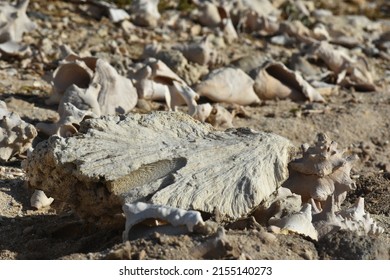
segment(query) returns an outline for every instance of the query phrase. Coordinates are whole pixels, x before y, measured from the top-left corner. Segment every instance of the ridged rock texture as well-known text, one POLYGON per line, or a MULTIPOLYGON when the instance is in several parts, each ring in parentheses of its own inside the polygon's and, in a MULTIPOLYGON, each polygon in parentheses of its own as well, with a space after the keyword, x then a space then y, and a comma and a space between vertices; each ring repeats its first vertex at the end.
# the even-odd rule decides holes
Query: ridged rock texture
POLYGON ((177 112, 154 112, 146 115, 136 114, 113 116, 106 116, 99 119, 90 119, 83 121, 78 134, 68 138, 53 136, 38 145, 27 159, 24 165, 29 179, 29 186, 35 189, 40 189, 55 199, 67 202, 82 216, 100 220, 100 224, 113 221, 112 217, 122 213, 121 208, 124 203, 144 202, 175 207, 186 210, 195 210, 211 213, 216 209, 227 218, 237 218, 245 216, 273 193, 288 177, 287 166, 294 149, 289 140, 277 135, 254 131, 244 128, 227 130, 223 132, 214 130, 210 125, 202 124, 185 114, 177 112))

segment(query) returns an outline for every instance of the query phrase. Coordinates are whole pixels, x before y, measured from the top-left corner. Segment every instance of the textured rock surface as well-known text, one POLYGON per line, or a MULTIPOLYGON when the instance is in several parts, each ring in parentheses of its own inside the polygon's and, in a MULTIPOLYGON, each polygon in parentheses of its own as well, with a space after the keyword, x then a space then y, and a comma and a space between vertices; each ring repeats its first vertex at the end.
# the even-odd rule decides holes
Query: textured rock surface
POLYGON ((30 187, 43 190, 52 197, 74 206, 79 213, 85 216, 106 218, 121 213, 121 206, 123 202, 145 201, 185 209, 192 209, 211 213, 216 208, 227 217, 236 218, 244 216, 275 191, 288 176, 287 166, 293 147, 289 140, 276 135, 253 131, 249 129, 231 129, 224 132, 215 131, 211 126, 205 125, 182 113, 166 112, 155 112, 147 115, 132 114, 124 116, 106 117, 84 121, 81 125, 79 134, 68 138, 51 137, 48 141, 40 143, 27 160, 25 167, 29 180, 30 187))

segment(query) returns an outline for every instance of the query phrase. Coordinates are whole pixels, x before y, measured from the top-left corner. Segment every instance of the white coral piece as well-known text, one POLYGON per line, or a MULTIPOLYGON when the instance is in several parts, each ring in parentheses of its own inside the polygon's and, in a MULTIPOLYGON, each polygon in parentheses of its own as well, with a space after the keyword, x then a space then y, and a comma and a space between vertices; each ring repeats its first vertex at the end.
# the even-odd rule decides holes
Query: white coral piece
POLYGON ((0 101, 0 160, 4 161, 8 161, 12 156, 21 154, 28 150, 32 145, 33 139, 37 136, 37 132, 33 125, 27 123, 22 120, 19 115, 13 112, 9 112, 6 105, 4 101, 0 101))
POLYGON ((174 226, 186 226, 189 232, 193 232, 195 225, 203 225, 204 223, 202 218, 200 212, 191 210, 185 210, 173 207, 162 205, 157 205, 149 204, 141 202, 135 203, 128 203, 124 204, 122 208, 126 218, 125 230, 123 233, 123 241, 128 240, 129 233, 132 227, 137 224, 147 219, 151 218, 165 221, 174 226))
POLYGON ((241 69, 229 67, 223 67, 225 68, 220 68, 213 71, 201 82, 196 86, 195 90, 202 96, 204 96, 216 102, 225 102, 234 104, 245 105, 260 103, 260 99, 253 90, 254 81, 244 72, 241 69))

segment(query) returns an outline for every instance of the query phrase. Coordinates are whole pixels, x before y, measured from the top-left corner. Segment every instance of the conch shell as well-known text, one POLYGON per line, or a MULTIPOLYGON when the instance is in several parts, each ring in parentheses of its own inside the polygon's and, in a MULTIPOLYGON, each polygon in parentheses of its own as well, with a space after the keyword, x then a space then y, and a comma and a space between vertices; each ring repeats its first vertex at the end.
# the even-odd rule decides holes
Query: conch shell
POLYGON ((0 101, 0 161, 7 161, 13 156, 22 154, 28 150, 32 145, 33 139, 37 136, 37 132, 33 125, 27 123, 22 120, 19 115, 13 112, 9 112, 6 105, 4 101, 0 101))
POLYGON ((367 62, 362 58, 356 59, 352 58, 345 52, 341 49, 336 49, 326 41, 323 41, 319 43, 314 45, 312 52, 325 63, 330 70, 334 72, 337 77, 337 84, 348 87, 352 86, 358 90, 367 91, 375 91, 376 88, 374 84, 372 74, 368 69, 367 62))
POLYGON ((186 211, 186 210, 176 208, 162 205, 157 205, 149 204, 141 202, 135 203, 126 203, 122 208, 125 215, 126 219, 125 229, 123 233, 123 241, 128 240, 130 231, 133 226, 147 219, 151 219, 151 218, 165 221, 174 226, 185 226, 189 232, 193 232, 195 226, 204 225, 204 222, 201 216, 200 212, 191 210, 186 211))
POLYGON ((76 132, 79 122, 87 117, 97 117, 101 115, 116 114, 123 114, 128 112, 135 107, 138 99, 137 91, 130 80, 118 74, 116 70, 108 63, 104 60, 93 57, 86 57, 82 58, 70 52, 55 71, 53 77, 53 93, 47 102, 50 104, 59 104, 58 112, 60 116, 60 120, 54 124, 39 123, 36 127, 48 135, 57 134, 64 136, 76 132))
POLYGON ((208 74, 203 81, 196 85, 195 89, 198 94, 206 97, 216 102, 223 102, 242 105, 247 105, 260 103, 260 100, 254 91, 253 87, 254 83, 252 79, 244 72, 241 69, 229 67, 223 67, 215 70, 208 74))
POLYGON ((303 156, 290 162, 289 164, 290 176, 283 186, 288 188, 294 193, 301 195, 303 202, 308 202, 312 197, 318 204, 323 205, 329 196, 335 196, 335 201, 336 209, 340 209, 341 204, 345 199, 347 191, 352 190, 356 188, 354 181, 350 177, 351 168, 358 158, 356 155, 345 155, 345 152, 337 150, 337 143, 330 140, 328 136, 322 133, 318 133, 316 143, 311 147, 307 144, 302 145, 302 150, 303 156))
POLYGON ((96 98, 100 106, 100 112, 102 115, 111 114, 122 114, 128 112, 135 107, 138 98, 135 88, 130 80, 118 74, 116 70, 107 62, 101 59, 90 57, 81 58, 74 54, 69 54, 55 71, 53 75, 53 94, 48 103, 58 103, 67 89, 73 84, 81 88, 88 88, 92 86, 99 89, 96 98))
POLYGON ((278 98, 282 99, 289 98, 295 101, 306 100, 320 102, 325 102, 325 101, 321 94, 306 81, 303 78, 300 74, 289 69, 284 64, 277 62, 271 62, 260 68, 254 82, 254 90, 260 99, 273 99, 278 98))
POLYGON ((139 96, 146 99, 159 100, 165 99, 167 105, 169 110, 176 110, 176 107, 186 104, 188 107, 188 114, 200 120, 204 120, 204 115, 201 111, 202 106, 198 108, 197 100, 199 99, 199 95, 193 90, 175 73, 164 63, 162 61, 150 58, 146 61, 146 65, 135 74, 135 83, 139 96))

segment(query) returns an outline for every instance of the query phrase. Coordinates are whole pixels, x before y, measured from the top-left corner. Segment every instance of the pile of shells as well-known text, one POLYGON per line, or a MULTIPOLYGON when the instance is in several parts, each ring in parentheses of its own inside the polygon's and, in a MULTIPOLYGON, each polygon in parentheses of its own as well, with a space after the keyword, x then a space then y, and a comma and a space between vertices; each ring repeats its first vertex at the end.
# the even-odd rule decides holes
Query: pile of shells
MULTIPOLYGON (((201 214, 213 215, 216 210, 228 221, 255 216, 258 221, 264 221, 275 232, 297 232, 316 239, 339 229, 347 229, 363 234, 379 235, 383 231, 364 209, 364 200, 360 197, 354 206, 342 209, 347 192, 356 188, 349 174, 357 157, 337 149, 337 144, 323 134, 318 135, 314 146, 302 145, 302 157, 291 161, 294 147, 289 140, 277 135, 233 127, 234 114, 222 105, 255 106, 268 99, 290 99, 294 102, 327 102, 327 95, 334 94, 340 86, 361 91, 375 91, 380 85, 368 54, 390 58, 389 31, 380 23, 358 16, 343 18, 333 15, 331 11, 315 9, 314 5, 303 1, 235 0, 193 1, 193 10, 185 12, 158 11, 159 1, 138 0, 123 9, 103 1, 84 1, 80 8, 87 16, 103 20, 107 16, 120 35, 96 46, 90 41, 72 42, 78 54, 69 50, 61 40, 55 41, 41 19, 39 27, 40 46, 29 46, 39 55, 20 61, 24 65, 36 59, 55 69, 50 80, 52 91, 46 103, 57 107, 59 118, 55 123, 37 123, 36 128, 50 137, 36 146, 24 163, 30 187, 39 191, 33 197, 35 208, 49 206, 54 199, 66 202, 81 216, 105 226, 123 223, 123 212, 127 219, 124 239, 128 238, 133 225, 145 219, 165 220, 172 225, 183 225, 190 231, 206 225, 201 214), (165 112, 153 112, 144 115, 133 113, 142 101, 162 102, 165 112), (245 45, 265 50, 260 55, 245 55, 245 45), (287 59, 279 59, 278 46, 286 47, 287 59), (287 6, 298 14, 283 17, 283 8, 287 6), (230 43, 244 48, 228 53, 227 47, 230 43), (204 122, 228 129, 222 133, 204 122), (304 16, 308 23, 304 24, 298 15, 304 16), (345 29, 345 20, 350 30, 345 29)), ((0 3, 0 54, 5 55, 28 56, 28 48, 20 45, 24 35, 37 27, 25 14, 29 1, 24 0, 18 6, 0 3)), ((34 127, 24 122, 0 102, 1 128, 0 159, 6 161, 29 150, 37 133, 34 127)), ((109 37, 111 31, 104 26, 95 34, 82 34, 71 20, 63 19, 62 28, 74 30, 75 38, 109 37)))

